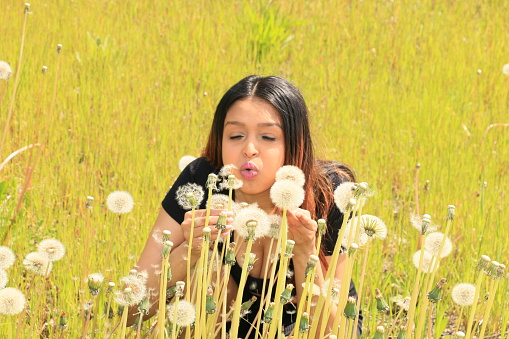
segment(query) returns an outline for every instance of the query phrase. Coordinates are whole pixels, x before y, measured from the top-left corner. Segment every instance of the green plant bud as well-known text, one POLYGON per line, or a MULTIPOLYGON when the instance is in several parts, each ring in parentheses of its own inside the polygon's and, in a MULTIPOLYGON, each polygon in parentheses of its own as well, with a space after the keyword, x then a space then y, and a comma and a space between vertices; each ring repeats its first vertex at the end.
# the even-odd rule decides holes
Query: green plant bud
POLYGON ((150 303, 148 298, 147 297, 142 300, 142 301, 138 306, 138 310, 139 310, 141 314, 146 315, 148 314, 150 307, 150 303))
POLYGON ((230 189, 234 189, 235 185, 235 179, 236 179, 235 175, 232 174, 228 176, 228 188, 230 189))
POLYGON ((305 333, 310 330, 309 329, 310 325, 309 324, 309 317, 308 313, 304 312, 303 312, 301 316, 300 322, 299 325, 299 332, 301 333, 305 333))
POLYGON ((349 297, 346 304, 344 311, 344 313, 345 317, 352 320, 356 318, 358 315, 359 314, 356 303, 356 299, 353 297, 349 297))
POLYGON ((445 278, 442 278, 431 291, 427 295, 430 302, 435 303, 436 303, 441 300, 441 294, 444 284, 445 286, 446 280, 445 278))
POLYGON ((203 233, 203 242, 205 243, 209 243, 210 241, 210 237, 211 231, 210 227, 206 227, 202 229, 203 233))
POLYGON ((485 274, 490 277, 492 278, 496 278, 497 274, 500 264, 496 261, 493 260, 488 266, 485 271, 485 274))
POLYGON ((167 298, 173 298, 175 295, 176 290, 176 286, 174 285, 169 287, 168 287, 166 291, 166 294, 167 298))
POLYGON ((506 267, 504 264, 500 264, 497 270, 496 275, 496 279, 501 279, 505 277, 506 267))
POLYGON ((487 272, 486 271, 487 267, 488 268, 491 261, 491 258, 483 254, 478 262, 476 269, 479 271, 487 272))
POLYGON ((317 221, 318 227, 318 233, 323 236, 324 234, 325 236, 327 228, 326 221, 324 219, 320 219, 317 221))
POLYGON ((294 255, 292 253, 294 248, 295 242, 292 240, 287 240, 285 253, 284 255, 289 258, 290 258, 294 255))
POLYGON ((263 316, 263 322, 269 324, 272 322, 274 312, 275 304, 274 302, 271 302, 268 307, 263 316))
POLYGON ((256 296, 252 296, 249 300, 241 304, 240 316, 242 317, 246 316, 249 312, 250 309, 254 302, 256 302, 257 298, 256 296))
POLYGON ((234 254, 235 245, 237 245, 233 242, 231 243, 230 243, 229 247, 226 252, 225 257, 225 262, 226 264, 231 266, 235 264, 236 263, 235 252, 234 254))
POLYGON ((348 250, 348 255, 349 257, 353 255, 357 252, 359 245, 355 243, 351 243, 350 248, 348 250))
POLYGON ((455 208, 457 208, 453 205, 448 205, 447 210, 448 214, 447 215, 447 220, 451 220, 450 221, 454 220, 455 214, 455 208))
POLYGON ((173 247, 173 243, 170 241, 168 240, 164 242, 163 247, 162 254, 163 258, 168 258, 169 255, 172 247, 173 247))
POLYGON ((385 328, 382 326, 378 326, 376 329, 376 331, 373 337, 373 339, 385 339, 385 328))
POLYGON ((308 260, 307 265, 305 271, 305 277, 307 277, 310 271, 314 269, 319 261, 319 258, 315 255, 311 255, 308 260))
POLYGON ((254 220, 251 220, 246 223, 247 228, 247 236, 248 234, 246 241, 250 239, 253 239, 255 235, 255 230, 258 223, 254 220))
POLYGON ((389 306, 386 300, 384 299, 382 294, 380 290, 379 289, 375 289, 376 295, 375 293, 375 297, 377 305, 377 310, 380 312, 385 312, 389 310, 389 306))
POLYGON ((207 314, 211 314, 215 313, 217 309, 216 306, 216 302, 214 301, 214 297, 212 288, 213 287, 209 286, 206 298, 206 312, 207 314))
POLYGON ((165 230, 161 233, 163 233, 163 243, 165 243, 165 242, 170 240, 171 232, 172 231, 166 230, 165 230))
POLYGON ((64 329, 66 328, 68 323, 66 313, 64 312, 62 312, 60 316, 59 323, 59 327, 60 329, 64 329))
POLYGON ((187 199, 189 203, 189 204, 192 208, 196 208, 198 204, 198 200, 194 194, 192 193, 186 193, 185 196, 187 199))
POLYGON ((220 232, 222 232, 226 229, 227 213, 223 211, 224 212, 221 212, 218 218, 218 220, 216 224, 216 229, 220 232))
POLYGON ((403 326, 402 325, 398 334, 397 339, 405 339, 407 338, 406 333, 406 328, 403 326))
POLYGON ((178 281, 176 282, 175 295, 176 297, 181 298, 184 296, 185 282, 183 281, 178 281))
POLYGON ((217 186, 216 185, 218 180, 218 176, 216 174, 212 173, 210 173, 206 182, 206 187, 210 190, 217 190, 217 186))
POLYGON ((287 284, 285 289, 282 293, 280 299, 280 301, 283 305, 289 302, 291 298, 291 294, 293 289, 294 289, 294 285, 292 284, 287 284))

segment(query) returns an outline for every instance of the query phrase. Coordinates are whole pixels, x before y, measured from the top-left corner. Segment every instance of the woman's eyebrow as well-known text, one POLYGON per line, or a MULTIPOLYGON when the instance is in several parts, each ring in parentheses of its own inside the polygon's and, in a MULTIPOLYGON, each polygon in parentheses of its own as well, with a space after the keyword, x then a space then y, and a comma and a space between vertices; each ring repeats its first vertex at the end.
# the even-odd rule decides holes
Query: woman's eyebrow
MULTIPOLYGON (((278 123, 271 123, 267 122, 269 123, 260 123, 256 126, 261 127, 271 127, 273 126, 278 127, 282 129, 282 126, 278 123)), ((225 124, 225 126, 230 125, 241 126, 242 128, 246 124, 238 121, 227 121, 225 124)))

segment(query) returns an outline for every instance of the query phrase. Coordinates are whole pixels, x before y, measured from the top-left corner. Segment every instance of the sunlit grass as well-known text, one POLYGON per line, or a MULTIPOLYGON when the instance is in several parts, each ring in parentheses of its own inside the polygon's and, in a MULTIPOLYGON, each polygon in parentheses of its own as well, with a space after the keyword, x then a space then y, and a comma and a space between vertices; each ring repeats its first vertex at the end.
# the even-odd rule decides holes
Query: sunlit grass
MULTIPOLYGON (((0 173, 5 186, 1 193, 0 234, 3 238, 23 186, 30 154, 40 154, 21 211, 12 227, 10 244, 18 259, 9 270, 9 286, 25 287, 22 260, 43 238, 58 238, 68 247, 66 257, 54 265, 50 282, 59 289, 52 316, 57 320, 62 310, 67 313, 69 338, 81 334, 83 322, 80 316, 84 301, 89 299, 84 280, 89 273, 101 271, 107 279, 118 283, 137 260, 164 195, 178 174, 177 160, 184 154, 198 155, 203 147, 216 103, 227 88, 246 75, 254 73, 283 75, 300 87, 310 108, 317 151, 322 158, 340 160, 352 166, 360 180, 369 182, 377 194, 370 200, 369 213, 379 216, 389 225, 389 239, 370 247, 369 271, 364 284, 364 313, 374 312, 374 288, 380 288, 385 297, 410 295, 416 273, 410 258, 417 248, 418 236, 409 224, 409 214, 417 212, 415 193, 416 167, 418 163, 419 214, 428 213, 438 225, 445 224, 446 205, 456 204, 456 218, 450 233, 455 245, 452 257, 445 259, 436 278, 447 277, 443 304, 438 306, 438 315, 457 311, 447 294, 456 282, 475 282, 475 265, 481 253, 507 264, 507 199, 509 159, 508 126, 491 124, 508 122, 508 77, 502 73, 502 66, 508 62, 506 21, 509 10, 506 3, 478 1, 330 1, 266 2, 102 1, 33 1, 28 19, 22 69, 18 68, 24 4, 13 0, 1 0, 1 14, 0 59, 10 63, 14 72, 21 71, 9 132, 0 159, 35 141, 43 145, 25 151, 9 162, 0 173), (108 212, 104 203, 109 193, 118 190, 130 191, 136 203, 131 213, 119 216, 108 212), (86 196, 94 197, 94 209, 86 209, 86 196), (276 25, 268 34, 259 31, 268 23, 276 25), (55 108, 50 112, 54 85, 57 90, 55 108), (57 44, 64 45, 59 56, 56 51, 57 44), (49 67, 45 76, 41 73, 42 65, 49 67), (58 59, 59 74, 54 77, 58 59), (37 111, 41 114, 36 126, 37 111)), ((507 304, 507 285, 504 281, 499 287, 487 333, 499 333, 507 304)), ((0 129, 4 127, 15 76, 6 83, 0 79, 0 96, 6 85, 0 108, 0 129)), ((365 320, 366 332, 375 332, 375 318, 365 320)), ((42 300, 30 299, 31 310, 39 308, 42 300)), ((41 277, 33 286, 45 286, 41 277)), ((32 323, 31 327, 41 331, 41 324, 32 323)))

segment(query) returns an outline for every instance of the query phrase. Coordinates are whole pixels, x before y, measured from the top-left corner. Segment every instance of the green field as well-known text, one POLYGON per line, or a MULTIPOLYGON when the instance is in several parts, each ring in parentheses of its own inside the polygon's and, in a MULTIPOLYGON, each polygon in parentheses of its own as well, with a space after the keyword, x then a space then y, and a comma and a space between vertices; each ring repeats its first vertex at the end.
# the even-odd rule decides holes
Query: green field
MULTIPOLYGON (((509 77, 501 71, 509 61, 508 36, 509 3, 502 1, 421 0, 283 1, 202 1, 34 0, 27 15, 22 1, 0 0, 0 60, 9 62, 14 73, 9 81, 0 80, 0 127, 5 136, 0 162, 25 145, 39 144, 15 157, 0 170, 0 237, 16 254, 16 263, 8 269, 8 286, 22 289, 28 299, 27 318, 0 316, 0 337, 6 336, 14 321, 21 323, 19 338, 37 338, 42 331, 52 338, 79 338, 83 328, 83 306, 90 297, 84 280, 89 273, 102 272, 107 279, 118 284, 136 262, 158 212, 161 200, 179 173, 177 162, 183 154, 199 155, 207 137, 215 106, 226 89, 248 74, 277 75, 288 78, 302 91, 310 110, 316 150, 320 158, 342 161, 354 168, 359 181, 366 181, 376 192, 363 211, 383 218, 389 229, 389 237, 371 247, 362 303, 365 316, 365 338, 373 337, 378 318, 374 301, 374 289, 379 287, 386 298, 411 295, 416 270, 411 261, 420 236, 410 224, 411 214, 430 214, 434 223, 444 225, 448 204, 457 206, 450 236, 454 244, 453 254, 443 260, 436 277, 448 280, 436 312, 435 337, 439 338, 444 328, 454 329, 454 320, 460 309, 451 301, 450 289, 459 282, 476 282, 476 263, 483 253, 500 262, 508 264, 509 218, 509 77), (45 238, 57 238, 67 246, 66 256, 55 264, 49 280, 25 272, 22 259, 45 238), (136 203, 128 215, 114 215, 104 206, 107 195, 114 190, 130 191, 136 203), (58 329, 61 312, 67 313, 67 329, 58 329), (85 208, 86 196, 94 196, 94 209, 85 208), (64 46, 57 54, 57 44, 64 46)), ((500 282, 487 328, 487 335, 501 334, 508 322, 508 284, 506 278, 500 282)), ((481 300, 476 319, 488 304, 481 300)))

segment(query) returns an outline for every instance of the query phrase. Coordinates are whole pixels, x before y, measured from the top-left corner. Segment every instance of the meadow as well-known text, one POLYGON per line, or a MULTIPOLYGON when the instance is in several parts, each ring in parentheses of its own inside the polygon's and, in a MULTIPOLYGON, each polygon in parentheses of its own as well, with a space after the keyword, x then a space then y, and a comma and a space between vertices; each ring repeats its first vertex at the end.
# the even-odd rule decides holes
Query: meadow
MULTIPOLYGON (((379 320, 375 300, 375 287, 381 290, 395 315, 399 310, 394 300, 411 295, 416 273, 411 257, 418 248, 419 234, 410 224, 411 215, 429 214, 436 225, 445 225, 448 205, 457 206, 450 232, 454 252, 443 260, 435 278, 448 280, 436 309, 435 338, 451 334, 460 308, 451 301, 451 287, 462 282, 475 283, 478 273, 476 266, 481 254, 508 265, 509 113, 509 76, 502 71, 509 58, 507 47, 509 4, 503 1, 410 0, 292 1, 160 1, 76 0, 32 1, 27 14, 23 1, 1 0, 0 60, 10 63, 13 73, 9 80, 0 80, 0 127, 3 131, 0 161, 28 145, 35 145, 11 158, 0 170, 0 239, 16 253, 16 262, 7 270, 10 286, 24 291, 28 302, 22 318, 0 315, 0 337, 5 337, 17 318, 20 338, 76 338, 82 335, 86 314, 84 306, 91 298, 85 281, 89 273, 99 272, 117 285, 135 264, 159 210, 160 203, 180 171, 176 163, 185 154, 200 156, 216 105, 225 90, 247 74, 278 75, 288 78, 302 91, 310 110, 316 151, 321 159, 339 160, 353 167, 359 181, 365 181, 375 192, 363 211, 381 218, 388 225, 388 237, 370 247, 362 305, 364 316, 364 337, 373 338, 379 320), (56 238, 66 246, 65 258, 55 263, 49 280, 26 271, 22 259, 44 239, 56 238), (132 212, 119 216, 108 211, 104 201, 116 189, 131 192, 135 202, 132 212), (93 209, 86 208, 87 197, 93 197, 93 209), (66 316, 66 328, 59 327, 63 312, 66 316)), ((487 324, 486 336, 507 337, 509 282, 501 280, 487 324)), ((485 310, 486 281, 477 309, 485 310)), ((357 281, 360 269, 357 265, 352 276, 357 281)))

